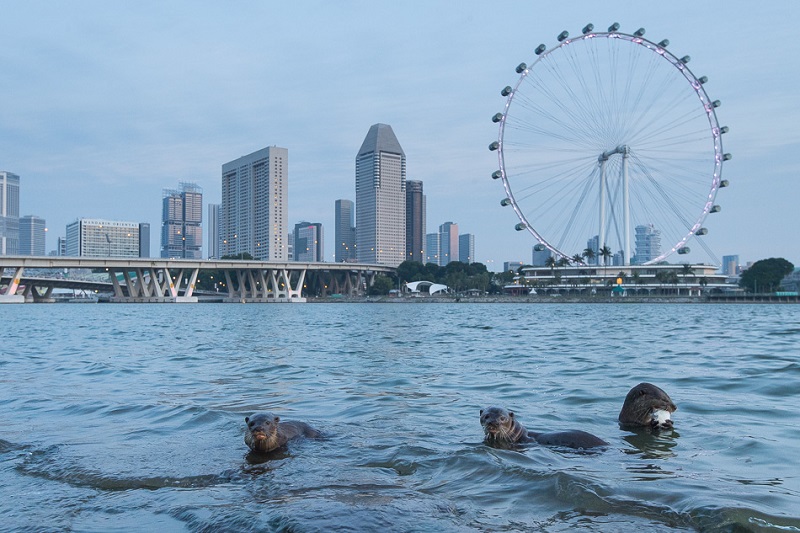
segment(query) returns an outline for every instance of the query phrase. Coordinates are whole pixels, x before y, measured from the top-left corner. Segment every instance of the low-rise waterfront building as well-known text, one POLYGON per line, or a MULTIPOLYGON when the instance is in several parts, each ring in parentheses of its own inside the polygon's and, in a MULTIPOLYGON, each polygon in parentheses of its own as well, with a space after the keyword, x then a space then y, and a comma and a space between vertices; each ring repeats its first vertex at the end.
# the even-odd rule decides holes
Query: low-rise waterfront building
POLYGON ((522 268, 522 273, 516 280, 518 285, 535 289, 537 294, 557 294, 581 296, 587 296, 604 293, 616 296, 638 295, 642 296, 656 295, 698 296, 709 291, 721 291, 729 289, 730 285, 726 284, 726 276, 718 272, 718 267, 713 265, 660 264, 656 265, 598 266, 594 265, 574 265, 558 267, 549 267, 531 266, 522 268))

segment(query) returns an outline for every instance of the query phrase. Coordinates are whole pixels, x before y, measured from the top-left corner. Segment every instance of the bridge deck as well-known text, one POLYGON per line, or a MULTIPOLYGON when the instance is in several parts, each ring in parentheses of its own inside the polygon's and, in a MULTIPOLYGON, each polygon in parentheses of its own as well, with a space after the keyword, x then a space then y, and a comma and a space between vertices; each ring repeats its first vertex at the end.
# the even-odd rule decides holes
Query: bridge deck
POLYGON ((195 293, 197 280, 201 271, 221 272, 225 277, 226 302, 305 302, 303 291, 308 289, 309 276, 314 278, 313 290, 317 292, 345 292, 349 294, 358 294, 371 284, 376 274, 393 272, 394 268, 383 265, 344 263, 317 263, 271 262, 243 260, 177 260, 142 258, 107 258, 0 256, 0 303, 53 301, 52 290, 59 288, 112 292, 111 302, 198 302, 195 293), (70 279, 62 275, 52 277, 26 276, 25 269, 57 269, 61 272, 73 269, 103 269, 108 271, 109 281, 104 283, 70 279), (12 271, 3 275, 6 270, 12 271))

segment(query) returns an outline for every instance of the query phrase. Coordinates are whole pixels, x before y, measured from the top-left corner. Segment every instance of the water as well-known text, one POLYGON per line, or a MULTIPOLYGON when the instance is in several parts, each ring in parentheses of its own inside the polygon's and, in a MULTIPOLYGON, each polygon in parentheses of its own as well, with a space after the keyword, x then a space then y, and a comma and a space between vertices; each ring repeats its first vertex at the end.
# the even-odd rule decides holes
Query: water
POLYGON ((192 531, 568 531, 800 531, 800 305, 361 304, 317 305, 8 305, 0 309, 0 529, 47 531, 187 530, 192 531), (530 430, 585 429, 611 443, 607 450, 592 454, 535 446, 519 450, 499 450, 484 446, 477 412, 492 403, 513 409, 530 430), (244 415, 270 409, 284 418, 305 420, 328 435, 325 439, 301 441, 266 461, 249 455, 243 441, 244 415), (674 432, 655 435, 620 430, 616 418, 629 387, 646 380, 663 387, 677 404, 674 432))

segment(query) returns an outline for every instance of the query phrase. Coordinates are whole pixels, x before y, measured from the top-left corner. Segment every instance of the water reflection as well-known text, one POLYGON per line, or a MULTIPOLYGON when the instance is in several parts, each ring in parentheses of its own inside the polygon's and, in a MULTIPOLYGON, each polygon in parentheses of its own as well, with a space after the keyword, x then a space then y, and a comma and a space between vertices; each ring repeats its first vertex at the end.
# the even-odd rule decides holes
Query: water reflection
POLYGON ((673 450, 677 445, 677 439, 681 435, 673 429, 663 430, 659 430, 648 427, 641 427, 643 428, 625 429, 632 433, 624 436, 622 439, 632 445, 634 449, 626 449, 625 452, 629 454, 640 454, 643 459, 664 459, 676 456, 673 450))

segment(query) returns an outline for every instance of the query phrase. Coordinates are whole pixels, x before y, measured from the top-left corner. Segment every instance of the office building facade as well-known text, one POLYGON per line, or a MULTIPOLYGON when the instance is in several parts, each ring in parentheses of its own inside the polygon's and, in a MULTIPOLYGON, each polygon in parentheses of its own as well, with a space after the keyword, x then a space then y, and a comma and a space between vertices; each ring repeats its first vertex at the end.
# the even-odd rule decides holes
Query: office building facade
POLYGON ((475 239, 473 234, 463 234, 459 236, 459 253, 458 260, 463 263, 469 264, 475 262, 475 239))
POLYGON ((220 210, 219 239, 219 255, 224 256, 234 256, 246 253, 259 260, 270 261, 288 261, 288 149, 270 146, 222 165, 222 201, 220 210))
POLYGON ((202 259, 202 189, 194 183, 181 183, 179 189, 163 189, 162 204, 161 253, 161 258, 202 259))
POLYGON ((220 208, 220 204, 208 204, 208 214, 206 224, 208 259, 219 259, 219 230, 220 208))
POLYGON ((351 200, 343 199, 335 200, 335 236, 336 244, 334 252, 336 262, 356 262, 356 234, 354 205, 351 200))
POLYGON ((740 273, 739 266, 739 255, 727 255, 722 257, 722 265, 721 270, 723 274, 730 277, 736 276, 740 273))
POLYGON ((406 260, 408 260, 424 263, 426 257, 425 253, 426 235, 426 198, 423 192, 423 181, 409 180, 406 183, 406 260))
POLYGON ((0 171, 0 255, 15 255, 19 253, 19 208, 20 178, 18 175, 5 171, 0 171))
POLYGON ((381 264, 395 267, 404 261, 406 248, 405 238, 406 234, 406 162, 405 155, 391 127, 385 124, 374 124, 369 130, 356 157, 356 255, 359 263, 381 264))
POLYGON ((320 262, 324 261, 324 247, 323 228, 321 223, 312 223, 303 221, 295 225, 293 236, 293 260, 301 262, 320 262))
POLYGON ((599 237, 600 236, 596 235, 589 239, 588 239, 586 248, 592 250, 594 255, 591 257, 585 257, 586 264, 591 265, 598 265, 600 257, 599 256, 599 237))
POLYGON ((441 258, 440 233, 428 233, 426 236, 426 258, 425 263, 432 263, 442 267, 441 258))
POLYGON ((657 257, 661 254, 661 242, 660 231, 656 229, 652 223, 645 225, 639 225, 635 227, 635 254, 633 264, 643 264, 657 257))
POLYGON ((80 257, 110 257, 114 258, 135 257, 149 257, 149 224, 97 219, 79 219, 66 226, 66 255, 80 257), (141 245, 142 237, 148 242, 146 247, 141 245))
POLYGON ((19 255, 36 256, 46 256, 46 222, 43 218, 32 215, 28 215, 19 218, 19 255))
POLYGON ((532 250, 532 259, 531 266, 545 266, 547 261, 552 255, 549 249, 542 247, 542 250, 537 250, 535 245, 532 250))
POLYGON ((444 266, 453 261, 459 261, 459 249, 458 224, 451 222, 446 222, 439 226, 440 246, 440 266, 444 266))

